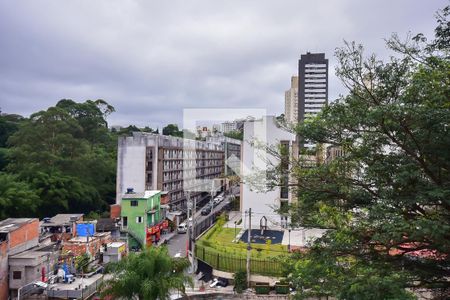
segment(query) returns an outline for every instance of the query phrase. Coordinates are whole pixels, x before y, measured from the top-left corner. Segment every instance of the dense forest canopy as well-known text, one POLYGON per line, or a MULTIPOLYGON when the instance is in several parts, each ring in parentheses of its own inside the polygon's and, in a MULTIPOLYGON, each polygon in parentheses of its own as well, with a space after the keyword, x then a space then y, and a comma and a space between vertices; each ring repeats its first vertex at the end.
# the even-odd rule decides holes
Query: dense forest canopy
POLYGON ((106 118, 115 109, 104 100, 90 100, 80 103, 67 99, 62 99, 54 106, 42 111, 32 114, 29 118, 3 113, 0 117, 0 183, 0 218, 13 217, 44 217, 65 212, 75 212, 108 211, 108 205, 115 202, 116 144, 117 136, 108 130, 106 118))

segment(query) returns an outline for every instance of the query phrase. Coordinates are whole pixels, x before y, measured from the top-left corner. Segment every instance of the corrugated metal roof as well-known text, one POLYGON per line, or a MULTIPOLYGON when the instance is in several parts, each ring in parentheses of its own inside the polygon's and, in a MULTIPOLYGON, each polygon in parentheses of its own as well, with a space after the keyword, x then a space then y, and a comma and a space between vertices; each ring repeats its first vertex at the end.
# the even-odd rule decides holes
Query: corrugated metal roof
POLYGON ((161 191, 157 190, 150 190, 152 191, 147 191, 138 193, 134 193, 124 194, 122 198, 123 199, 134 199, 138 198, 142 199, 146 199, 158 194, 159 193, 161 193, 161 191))
POLYGON ((26 224, 30 223, 38 219, 34 218, 10 218, 0 221, 0 232, 10 232, 15 230, 21 227, 26 224))

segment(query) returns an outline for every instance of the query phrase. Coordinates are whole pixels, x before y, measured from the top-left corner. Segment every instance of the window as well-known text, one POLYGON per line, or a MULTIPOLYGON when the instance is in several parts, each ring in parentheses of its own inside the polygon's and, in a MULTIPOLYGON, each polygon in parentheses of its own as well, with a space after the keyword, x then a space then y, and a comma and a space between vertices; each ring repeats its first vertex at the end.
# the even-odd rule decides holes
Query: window
POLYGON ((138 205, 138 201, 136 200, 132 200, 130 204, 132 206, 137 207, 138 205))
POLYGON ((143 221, 143 217, 142 216, 138 216, 137 218, 136 216, 136 223, 142 223, 143 221))
POLYGON ((127 218, 125 215, 123 218, 122 216, 122 221, 123 227, 127 227, 127 218))
POLYGON ((21 279, 21 271, 13 271, 13 279, 21 279))

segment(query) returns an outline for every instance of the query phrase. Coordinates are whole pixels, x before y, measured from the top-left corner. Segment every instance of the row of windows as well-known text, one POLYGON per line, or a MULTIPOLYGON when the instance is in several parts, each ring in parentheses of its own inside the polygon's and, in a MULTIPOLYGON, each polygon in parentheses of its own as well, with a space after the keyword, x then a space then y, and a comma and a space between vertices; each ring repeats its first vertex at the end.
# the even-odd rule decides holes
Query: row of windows
MULTIPOLYGON (((166 159, 219 159, 223 156, 222 152, 213 151, 198 151, 192 150, 172 149, 164 149, 163 152, 163 158, 166 159)), ((147 157, 149 158, 153 158, 153 153, 151 148, 150 147, 147 151, 147 157)))
POLYGON ((326 83, 307 83, 306 85, 305 83, 305 88, 326 88, 326 83))
POLYGON ((326 94, 322 93, 323 92, 314 93, 308 92, 310 93, 305 94, 305 98, 315 97, 316 98, 326 98, 326 94))
POLYGON ((306 75, 308 73, 326 73, 327 69, 326 71, 326 68, 306 68, 305 71, 306 75))
POLYGON ((324 88, 307 88, 306 90, 305 88, 305 93, 326 93, 326 89, 324 88))
POLYGON ((325 101, 306 101, 304 102, 306 107, 310 107, 311 105, 314 106, 318 106, 322 107, 327 104, 326 103, 325 101))
MULTIPOLYGON (((122 226, 124 227, 128 227, 128 218, 127 216, 123 216, 122 219, 122 226)), ((142 216, 138 216, 135 218, 135 222, 138 224, 140 224, 144 222, 144 217, 142 216)))
POLYGON ((323 108, 323 106, 318 105, 320 106, 315 105, 317 106, 311 105, 307 105, 306 107, 305 105, 305 110, 312 109, 319 109, 319 110, 323 108))
POLYGON ((306 84, 307 83, 326 83, 326 78, 319 78, 313 79, 309 78, 308 80, 308 78, 304 80, 306 84))
POLYGON ((307 68, 316 67, 327 67, 327 64, 323 63, 307 63, 309 64, 305 64, 306 69, 307 68))
POLYGON ((315 78, 326 78, 326 73, 315 73, 313 74, 305 74, 305 81, 306 79, 315 78))

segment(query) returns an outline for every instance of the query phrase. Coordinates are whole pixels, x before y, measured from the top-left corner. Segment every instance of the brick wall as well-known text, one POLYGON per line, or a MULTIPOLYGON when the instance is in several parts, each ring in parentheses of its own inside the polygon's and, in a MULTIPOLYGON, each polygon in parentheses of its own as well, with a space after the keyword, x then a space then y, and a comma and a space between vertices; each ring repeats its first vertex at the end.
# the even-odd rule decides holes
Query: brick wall
POLYGON ((120 218, 121 214, 121 206, 118 204, 114 204, 116 205, 111 205, 110 208, 110 218, 114 219, 116 218, 120 218))
POLYGON ((29 223, 25 224, 16 230, 10 232, 10 241, 9 245, 10 251, 14 248, 21 245, 22 244, 39 238, 39 223, 38 219, 33 219, 33 221, 29 223))
MULTIPOLYGON (((101 250, 100 249, 103 244, 107 244, 111 242, 111 235, 109 234, 102 237, 96 237, 89 240, 89 244, 88 246, 90 254, 94 255, 101 250)), ((69 251, 76 256, 86 253, 86 243, 78 242, 73 242, 69 241, 63 244, 63 251, 69 251)))
POLYGON ((8 299, 8 294, 9 290, 8 283, 8 258, 7 253, 8 245, 7 241, 5 241, 0 244, 0 299, 8 299))

